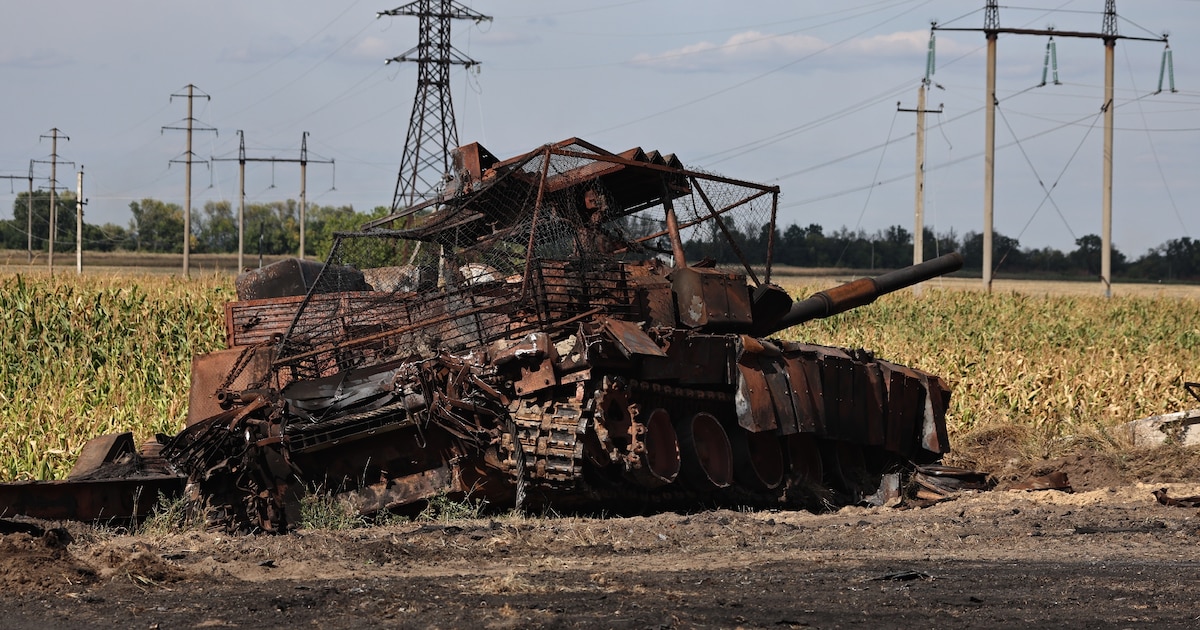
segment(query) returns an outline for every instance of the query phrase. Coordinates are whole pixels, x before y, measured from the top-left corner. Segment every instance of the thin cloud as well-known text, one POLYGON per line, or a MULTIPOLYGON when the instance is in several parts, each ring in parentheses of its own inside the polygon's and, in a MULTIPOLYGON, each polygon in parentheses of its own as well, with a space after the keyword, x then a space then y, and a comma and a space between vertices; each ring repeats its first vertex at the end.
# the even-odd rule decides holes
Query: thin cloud
POLYGON ((347 52, 347 56, 356 59, 372 60, 381 63, 385 60, 395 57, 407 50, 391 40, 373 36, 367 36, 358 41, 347 52))
POLYGON ((43 49, 39 50, 18 52, 6 51, 0 52, 0 67, 20 69, 44 69, 64 66, 72 63, 72 59, 57 52, 43 49))
MULTIPOLYGON (((891 33, 853 39, 834 47, 834 42, 803 34, 775 35, 752 30, 736 34, 721 43, 699 42, 656 54, 642 53, 635 56, 630 64, 670 72, 722 72, 814 55, 828 50, 830 54, 823 58, 822 66, 890 62, 908 64, 914 61, 920 62, 928 49, 929 31, 922 30, 891 33)), ((968 50, 949 40, 938 40, 938 54, 958 55, 968 50)))
POLYGON ((295 44, 286 38, 277 37, 267 41, 256 41, 246 45, 223 48, 218 58, 220 62, 241 63, 255 63, 274 60, 292 53, 296 48, 295 44))

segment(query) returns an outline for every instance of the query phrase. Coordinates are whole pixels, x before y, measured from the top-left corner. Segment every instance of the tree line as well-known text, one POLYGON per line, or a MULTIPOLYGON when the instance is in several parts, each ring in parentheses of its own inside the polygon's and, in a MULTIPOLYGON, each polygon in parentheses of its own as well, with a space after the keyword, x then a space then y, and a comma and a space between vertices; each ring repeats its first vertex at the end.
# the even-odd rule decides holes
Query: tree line
MULTIPOLYGON (((83 223, 83 246, 85 250, 167 253, 181 253, 183 249, 184 213, 180 205, 149 198, 129 203, 132 218, 128 225, 83 223)), ((299 247, 299 201, 290 200, 248 204, 245 208, 244 250, 250 254, 280 255, 297 254, 299 247)), ((193 209, 191 220, 190 251, 194 253, 233 253, 237 251, 237 209, 230 201, 208 201, 200 209, 193 209)), ((22 250, 27 247, 31 232, 34 251, 47 251, 50 208, 49 191, 34 191, 32 226, 29 221, 29 192, 20 193, 14 203, 12 219, 0 221, 0 248, 22 250)), ((306 208, 306 255, 322 259, 331 248, 334 232, 355 230, 364 222, 386 215, 390 209, 380 206, 368 213, 357 212, 350 206, 326 206, 309 204, 306 208)), ((76 239, 76 211, 74 194, 64 193, 58 196, 56 207, 55 251, 73 250, 76 239)))
MULTIPOLYGON (((827 234, 823 226, 794 224, 774 230, 774 263, 802 267, 838 267, 864 270, 897 268, 912 264, 913 233, 898 224, 872 233, 843 227, 827 234)), ((183 211, 180 205, 147 198, 130 203, 131 220, 127 226, 110 223, 99 225, 83 222, 83 243, 86 250, 173 253, 182 253, 183 211)), ((995 272, 1000 275, 1096 278, 1100 272, 1101 238, 1090 233, 1075 240, 1075 249, 1065 252, 1051 247, 1023 248, 1017 239, 996 232, 993 239, 995 272)), ((1200 281, 1200 241, 1186 236, 1164 242, 1133 261, 1114 247, 1111 261, 1114 277, 1155 281, 1200 281)), ((299 202, 290 200, 246 205, 245 252, 272 255, 296 254, 299 246, 299 202)), ((366 213, 355 211, 352 206, 309 205, 306 209, 306 255, 322 259, 331 248, 333 232, 355 230, 364 222, 386 215, 390 210, 384 205, 366 213)), ((230 201, 208 201, 192 215, 191 251, 198 253, 231 253, 237 251, 237 210, 230 201)), ((34 251, 47 251, 49 191, 33 191, 32 229, 29 220, 29 193, 22 191, 14 202, 12 219, 0 221, 0 248, 24 250, 32 232, 34 251)), ((954 230, 938 233, 928 226, 923 232, 925 258, 952 251, 962 252, 967 270, 982 270, 983 235, 972 231, 959 236, 954 230)), ((684 243, 689 260, 708 258, 723 264, 739 264, 736 255, 726 244, 725 235, 714 228, 706 234, 695 235, 684 243)), ((764 260, 771 238, 770 225, 739 225, 727 218, 726 225, 741 251, 751 260, 764 260)), ((57 200, 56 250, 72 250, 76 239, 75 196, 67 190, 57 200)))
MULTIPOLYGON (((763 260, 771 245, 776 264, 804 267, 871 269, 895 269, 912 264, 913 233, 899 224, 871 233, 843 227, 828 234, 822 225, 810 224, 805 227, 795 224, 774 231, 773 246, 770 226, 737 226, 727 219, 727 226, 742 252, 751 260, 763 260)), ((993 268, 997 275, 1096 278, 1101 274, 1101 237, 1090 233, 1076 239, 1074 249, 1066 252, 1050 247, 1022 247, 1018 239, 995 232, 993 236, 993 268)), ((1150 281, 1200 281, 1200 241, 1186 236, 1166 241, 1133 261, 1115 247, 1111 251, 1111 266, 1114 277, 1150 281)), ((982 233, 968 232, 960 236, 952 229, 938 234, 927 226, 923 232, 923 252, 926 259, 953 251, 962 252, 967 270, 982 271, 984 246, 982 233)), ((715 231, 686 240, 685 252, 690 259, 711 258, 721 264, 738 264, 738 257, 725 243, 725 235, 715 231)))

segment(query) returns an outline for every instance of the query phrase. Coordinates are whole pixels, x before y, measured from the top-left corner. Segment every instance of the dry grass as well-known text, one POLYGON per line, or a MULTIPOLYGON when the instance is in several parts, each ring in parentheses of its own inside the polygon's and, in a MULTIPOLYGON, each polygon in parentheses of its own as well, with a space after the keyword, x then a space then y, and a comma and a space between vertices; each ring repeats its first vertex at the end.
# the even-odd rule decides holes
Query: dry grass
MULTIPOLYGON (((182 254, 134 252, 104 252, 84 251, 83 256, 83 267, 85 275, 106 276, 174 275, 180 273, 182 266, 182 254)), ((29 262, 27 250, 0 250, 0 273, 35 275, 48 275, 46 252, 35 252, 33 261, 29 262)), ((191 253, 189 263, 192 276, 220 273, 232 273, 237 271, 237 254, 219 254, 191 253)), ((76 256, 74 251, 56 251, 54 273, 76 274, 76 256)), ((259 261, 257 253, 246 251, 244 259, 245 266, 257 268, 259 261)), ((287 257, 271 255, 263 258, 264 265, 282 260, 287 257)))

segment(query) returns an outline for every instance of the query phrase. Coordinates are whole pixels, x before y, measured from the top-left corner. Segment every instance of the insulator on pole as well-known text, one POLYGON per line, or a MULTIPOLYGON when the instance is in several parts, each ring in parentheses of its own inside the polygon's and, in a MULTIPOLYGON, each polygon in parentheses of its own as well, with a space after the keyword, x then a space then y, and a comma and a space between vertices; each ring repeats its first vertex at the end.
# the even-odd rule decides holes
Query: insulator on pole
POLYGON ((1162 61, 1160 68, 1160 74, 1158 84, 1158 88, 1154 94, 1161 93, 1163 88, 1164 76, 1168 77, 1169 83, 1169 89, 1173 94, 1177 91, 1175 85, 1173 71, 1173 55, 1168 43, 1164 49, 1162 61))
POLYGON ((935 33, 931 30, 928 47, 927 58, 927 62, 925 76, 925 82, 928 83, 935 72, 935 45, 936 41, 935 37, 935 33))
POLYGON ((1052 77, 1054 85, 1061 85, 1058 74, 1056 44, 1053 39, 1053 37, 1051 37, 1049 42, 1051 58, 1052 77))
POLYGON ((1046 85, 1049 73, 1054 85, 1061 85, 1058 75, 1057 63, 1056 46, 1053 36, 1051 36, 1047 44, 1044 60, 1042 79, 1039 87, 1046 85))

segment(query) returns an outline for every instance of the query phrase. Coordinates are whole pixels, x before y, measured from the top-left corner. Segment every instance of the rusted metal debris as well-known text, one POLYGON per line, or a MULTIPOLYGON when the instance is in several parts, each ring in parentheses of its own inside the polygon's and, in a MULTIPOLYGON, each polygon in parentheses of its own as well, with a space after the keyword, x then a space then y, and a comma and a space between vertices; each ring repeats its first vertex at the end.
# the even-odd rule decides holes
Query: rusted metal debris
POLYGON ((1184 497, 1170 497, 1167 488, 1162 488, 1151 492, 1159 503, 1166 506, 1175 507, 1195 508, 1200 507, 1200 495, 1196 495, 1184 497))
MULTIPOLYGON (((129 502, 132 485, 145 498, 181 490, 211 524, 237 530, 285 531, 299 523, 300 496, 316 489, 346 498, 362 513, 410 509, 442 494, 528 509, 599 509, 622 512, 716 505, 804 507, 855 503, 875 493, 885 475, 906 476, 950 450, 944 421, 951 388, 935 375, 880 359, 867 350, 818 346, 779 337, 792 326, 869 303, 880 295, 960 268, 963 259, 954 253, 873 279, 859 280, 797 302, 770 281, 778 188, 687 170, 674 156, 634 149, 616 155, 576 138, 501 161, 475 143, 458 149, 444 196, 339 235, 323 267, 291 261, 246 274, 237 280, 238 300, 226 306, 227 350, 195 357, 186 429, 134 453, 131 438, 105 438, 84 451, 87 479, 7 485, 0 493, 0 509, 65 519, 141 515, 146 506, 129 502), (112 490, 124 503, 102 503, 92 481, 112 490), (711 260, 731 257, 741 262, 737 271, 715 267, 711 260), (74 509, 56 497, 44 511, 35 498, 72 496, 74 509)), ((921 477, 962 486, 964 478, 928 467, 921 477)))

